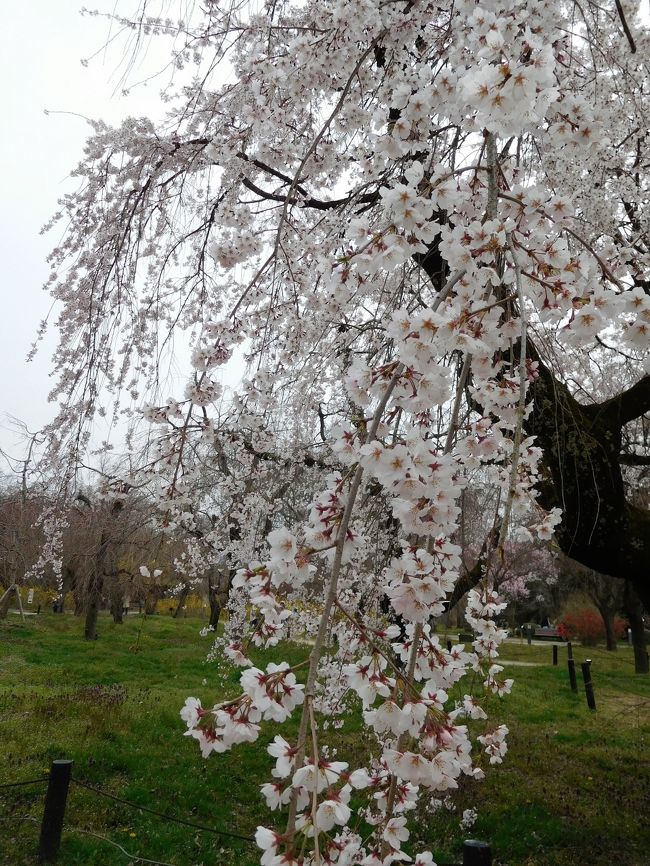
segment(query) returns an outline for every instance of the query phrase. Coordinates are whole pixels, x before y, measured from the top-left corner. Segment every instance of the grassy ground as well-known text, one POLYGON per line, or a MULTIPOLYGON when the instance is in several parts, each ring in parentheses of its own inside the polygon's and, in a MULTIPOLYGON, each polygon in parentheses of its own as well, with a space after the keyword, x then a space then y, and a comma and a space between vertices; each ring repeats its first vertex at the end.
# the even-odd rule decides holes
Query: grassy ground
MULTIPOLYGON (((0 626, 0 784, 42 776, 53 758, 73 758, 75 777, 126 799, 206 826, 247 834, 270 819, 257 790, 270 771, 265 746, 279 729, 265 726, 261 740, 204 762, 194 742, 184 736, 178 712, 188 694, 203 697, 206 702, 236 692, 238 673, 204 661, 210 641, 199 637, 200 621, 155 617, 142 621, 135 616, 119 627, 102 618, 99 641, 90 645, 81 638, 82 623, 72 617, 46 614, 22 624, 15 617, 0 626)), ((432 848, 441 861, 458 861, 463 837, 469 835, 491 841, 497 863, 509 866, 646 866, 650 861, 650 832, 646 820, 650 798, 650 680, 634 675, 630 650, 623 646, 616 654, 576 648, 576 661, 591 656, 598 711, 588 711, 582 690, 575 696, 568 687, 565 647, 560 648, 560 667, 551 667, 551 647, 509 643, 502 655, 514 663, 507 673, 516 679, 515 691, 498 706, 499 719, 511 727, 508 758, 481 783, 459 791, 456 811, 423 812, 412 835, 432 848), (480 816, 469 834, 459 828, 460 811, 474 805, 480 816)), ((138 812, 72 785, 60 863, 100 866, 136 862, 135 855, 179 866, 257 864, 256 849, 245 842, 198 831, 138 812), (123 855, 110 841, 133 856, 123 855)), ((0 865, 33 864, 45 786, 0 789, 0 865)), ((367 747, 354 720, 339 740, 339 757, 362 761, 367 747)), ((289 645, 257 659, 285 658, 295 662, 307 656, 308 647, 289 645)))

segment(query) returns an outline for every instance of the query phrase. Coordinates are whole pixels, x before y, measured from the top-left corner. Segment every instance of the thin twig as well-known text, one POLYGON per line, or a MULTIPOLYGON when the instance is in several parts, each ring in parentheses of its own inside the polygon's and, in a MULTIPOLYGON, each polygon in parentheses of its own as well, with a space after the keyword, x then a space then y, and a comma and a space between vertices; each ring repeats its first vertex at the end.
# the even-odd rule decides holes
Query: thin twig
MULTIPOLYGON (((363 467, 359 464, 353 476, 344 510, 339 524, 334 558, 324 606, 311 656, 310 667, 305 688, 306 703, 314 693, 320 657, 329 625, 336 597, 338 581, 342 564, 343 551, 349 526, 363 475, 363 467)), ((375 411, 372 423, 368 433, 367 442, 371 442, 375 439, 378 428, 391 395, 404 370, 404 365, 400 363, 397 366, 375 411)), ((304 760, 304 755, 308 721, 308 707, 304 706, 301 718, 298 739, 299 745, 295 760, 295 766, 299 768, 304 760)), ((295 825, 297 809, 297 794, 294 793, 290 803, 286 834, 290 839, 295 833, 295 825)))

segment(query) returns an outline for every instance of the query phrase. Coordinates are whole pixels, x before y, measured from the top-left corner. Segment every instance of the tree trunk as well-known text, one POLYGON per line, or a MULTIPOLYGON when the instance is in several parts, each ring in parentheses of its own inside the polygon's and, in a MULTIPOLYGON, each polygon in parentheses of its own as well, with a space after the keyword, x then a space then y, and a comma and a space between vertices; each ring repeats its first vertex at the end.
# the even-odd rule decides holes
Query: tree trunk
POLYGON ((114 593, 111 598, 110 610, 115 624, 123 624, 124 598, 122 593, 114 593))
POLYGON ((173 618, 179 618, 184 608, 189 594, 190 588, 189 584, 184 584, 179 597, 177 606, 173 614, 173 618))
POLYGON ((86 640, 97 640, 97 623, 103 589, 104 575, 108 541, 107 533, 103 530, 100 537, 100 541, 88 587, 85 610, 85 619, 84 636, 86 640))
POLYGON ((220 616, 221 609, 221 605, 218 599, 210 597, 210 610, 209 627, 216 631, 218 624, 220 616))
MULTIPOLYGON (((63 569, 61 591, 59 595, 55 600, 53 607, 53 613, 64 613, 66 595, 70 590, 75 588, 76 582, 74 568, 67 566, 63 569)), ((75 615, 81 613, 81 610, 77 610, 78 604, 77 598, 75 598, 75 615)))
POLYGON ((144 604, 144 611, 147 616, 156 614, 156 608, 158 600, 157 596, 154 594, 150 594, 146 596, 144 604))
POLYGON ((115 624, 123 624, 123 618, 125 603, 125 588, 120 578, 120 574, 112 574, 108 592, 109 604, 109 608, 115 624))
POLYGON ((9 609, 12 596, 14 592, 14 586, 12 583, 9 587, 0 598, 0 620, 6 619, 9 609))
POLYGON ((650 395, 650 376, 645 376, 637 383, 615 397, 598 404, 580 404, 542 361, 533 344, 528 341, 529 357, 538 362, 538 377, 531 386, 532 411, 524 423, 526 434, 536 436, 536 445, 542 448, 548 475, 540 486, 540 505, 547 510, 555 506, 562 507, 562 519, 555 531, 555 537, 564 553, 589 568, 615 577, 624 576, 625 582, 631 584, 645 606, 650 610, 650 510, 638 507, 626 498, 626 490, 620 464, 623 425, 646 413, 650 395))
POLYGON ((606 642, 606 649, 609 651, 616 651, 618 647, 615 631, 614 622, 615 612, 610 608, 604 605, 598 604, 597 606, 604 623, 606 642))
POLYGON ((216 567, 211 567, 207 576, 209 601, 210 607, 210 615, 209 626, 216 630, 218 625, 221 610, 226 607, 228 600, 229 592, 234 572, 226 564, 216 567))
POLYGON ((86 611, 84 631, 84 636, 86 640, 97 640, 97 623, 102 591, 103 577, 101 573, 94 573, 91 578, 86 605, 86 611))
MULTIPOLYGON (((97 622, 107 567, 109 551, 112 540, 109 530, 104 526, 101 532, 99 544, 95 558, 88 592, 84 635, 86 640, 95 640, 97 636, 97 622)), ((110 512, 111 518, 115 518, 122 509, 123 503, 119 499, 113 503, 110 512)))
POLYGON ((610 611, 606 611, 605 615, 601 614, 603 617, 605 627, 606 639, 606 649, 609 651, 617 651, 618 647, 618 644, 615 632, 614 621, 614 614, 610 611))
POLYGON ((642 674, 649 674, 649 669, 647 646, 645 636, 643 617, 643 607, 631 584, 626 581, 624 596, 624 606, 631 630, 635 665, 635 673, 642 674))

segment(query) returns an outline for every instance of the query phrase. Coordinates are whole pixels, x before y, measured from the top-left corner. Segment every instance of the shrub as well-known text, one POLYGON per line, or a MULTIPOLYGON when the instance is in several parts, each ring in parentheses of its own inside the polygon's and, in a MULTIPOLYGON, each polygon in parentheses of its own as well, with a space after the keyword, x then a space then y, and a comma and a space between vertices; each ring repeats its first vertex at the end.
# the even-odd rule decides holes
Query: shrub
MULTIPOLYGON (((581 641, 583 645, 594 645, 599 641, 604 640, 606 635, 604 622, 602 617, 596 610, 586 607, 574 609, 565 613, 558 627, 563 637, 570 640, 577 639, 581 641)), ((626 622, 618 616, 614 618, 614 631, 617 639, 624 637, 626 632, 626 622)))

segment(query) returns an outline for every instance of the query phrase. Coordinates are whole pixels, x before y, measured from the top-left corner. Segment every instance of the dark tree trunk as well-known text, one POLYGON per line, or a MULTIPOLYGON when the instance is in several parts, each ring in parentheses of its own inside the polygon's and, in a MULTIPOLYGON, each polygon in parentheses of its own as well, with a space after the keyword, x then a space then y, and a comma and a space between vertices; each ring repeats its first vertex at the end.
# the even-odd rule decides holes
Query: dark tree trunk
POLYGON ((84 633, 85 640, 97 640, 97 623, 100 605, 103 580, 103 574, 93 574, 91 578, 86 606, 84 633))
POLYGON ((631 630, 635 665, 635 673, 642 674, 650 673, 643 618, 643 607, 638 596, 634 591, 630 583, 625 583, 624 606, 631 630))
POLYGON ((210 610, 209 627, 216 631, 218 624, 220 616, 221 610, 221 605, 218 599, 214 599, 210 598, 210 610))
MULTIPOLYGON (((547 510, 556 507, 562 508, 562 519, 554 534, 563 552, 583 565, 614 577, 622 577, 631 583, 646 609, 650 610, 650 509, 640 507, 627 499, 620 463, 638 465, 635 455, 622 454, 622 431, 625 425, 650 411, 650 375, 643 376, 638 382, 609 399, 597 404, 580 404, 561 380, 555 376, 529 339, 528 359, 538 364, 538 378, 530 385, 532 411, 523 425, 527 434, 536 437, 536 444, 543 449, 544 473, 540 487, 540 504, 547 510)), ((439 240, 435 240, 425 254, 414 254, 413 259, 426 273, 436 291, 446 276, 445 268, 440 269, 439 240)), ((472 588, 466 585, 475 575, 467 574, 455 594, 472 588)), ((479 404, 473 407, 482 413, 479 404)))
POLYGON ((226 607, 228 600, 229 592, 234 572, 226 564, 219 567, 212 567, 209 571, 207 576, 210 611, 210 617, 209 626, 216 630, 218 625, 221 610, 226 607))
POLYGON ((606 649, 609 651, 616 651, 618 647, 615 631, 614 620, 615 612, 610 609, 603 607, 598 608, 604 623, 606 640, 606 649))
POLYGON ((152 615, 156 613, 156 609, 158 598, 154 595, 148 595, 145 600, 144 605, 144 609, 145 615, 152 615))
POLYGON ((190 586, 186 583, 183 587, 179 596, 177 606, 173 614, 173 618, 179 618, 185 607, 186 602, 190 591, 190 586))
POLYGON ((123 624, 125 601, 125 587, 121 577, 123 572, 119 571, 116 573, 112 574, 108 592, 109 602, 109 608, 115 624, 123 624))
POLYGON ((123 592, 118 594, 114 593, 111 598, 110 610, 115 624, 123 624, 124 600, 123 592))
POLYGON ((625 575, 646 607, 650 608, 650 511, 627 500, 621 468, 622 427, 642 415, 650 404, 650 376, 646 376, 636 384, 616 397, 599 404, 580 405, 561 381, 556 378, 531 346, 530 356, 539 364, 539 376, 531 388, 533 410, 525 424, 526 434, 535 436, 543 451, 547 474, 541 489, 541 503, 547 510, 558 505, 562 510, 562 520, 556 530, 556 537, 563 552, 589 568, 616 577, 625 575))
MULTIPOLYGON (((62 577, 61 591, 59 595, 56 599, 53 605, 53 613, 64 613, 65 609, 65 598, 68 592, 75 588, 76 578, 74 569, 70 566, 66 566, 63 570, 62 577)), ((74 613, 78 613, 76 609, 74 613)))
POLYGON ((0 597, 0 620, 6 619, 10 606, 11 601, 15 594, 14 586, 12 583, 0 597))
MULTIPOLYGON (((99 544, 96 554, 88 590, 84 634, 86 640, 97 640, 97 623, 102 595, 110 544, 112 540, 107 528, 102 528, 99 544)), ((123 503, 117 499, 111 509, 111 518, 115 517, 122 509, 123 503)))

